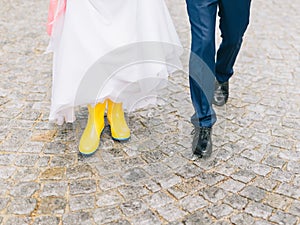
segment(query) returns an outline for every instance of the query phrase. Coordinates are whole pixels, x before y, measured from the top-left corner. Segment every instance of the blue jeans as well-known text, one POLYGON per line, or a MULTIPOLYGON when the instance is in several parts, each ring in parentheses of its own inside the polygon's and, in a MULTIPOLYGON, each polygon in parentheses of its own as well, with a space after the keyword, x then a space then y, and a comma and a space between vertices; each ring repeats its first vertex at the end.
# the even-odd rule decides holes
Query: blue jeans
POLYGON ((197 126, 212 127, 216 120, 216 116, 212 107, 212 103, 215 79, 222 83, 228 81, 233 74, 233 67, 242 43, 243 37, 249 23, 250 9, 251 0, 186 0, 191 25, 192 37, 192 41, 190 63, 189 67, 191 99, 196 113, 192 117, 192 123, 197 126), (220 20, 220 26, 222 41, 216 54, 215 39, 215 30, 217 9, 220 20))

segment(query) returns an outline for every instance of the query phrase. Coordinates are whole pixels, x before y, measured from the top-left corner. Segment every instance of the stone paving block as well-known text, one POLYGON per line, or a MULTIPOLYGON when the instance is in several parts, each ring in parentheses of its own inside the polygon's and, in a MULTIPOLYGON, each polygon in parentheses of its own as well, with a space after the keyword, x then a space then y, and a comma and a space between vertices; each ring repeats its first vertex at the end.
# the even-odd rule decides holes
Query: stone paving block
POLYGON ((8 197, 4 198, 0 197, 0 211, 6 208, 7 205, 9 201, 9 198, 8 197))
POLYGON ((168 191, 171 195, 175 197, 177 200, 182 198, 188 194, 181 189, 176 186, 174 186, 170 188, 169 187, 168 191))
POLYGON ((37 204, 37 203, 36 199, 32 198, 15 198, 17 199, 13 199, 8 206, 7 211, 12 214, 21 215, 26 215, 32 213, 35 208, 37 204))
POLYGON ((73 224, 80 225, 91 225, 93 224, 92 220, 92 216, 87 212, 79 212, 75 213, 72 213, 64 214, 62 218, 63 224, 64 225, 75 225, 73 224))
POLYGON ((226 204, 221 204, 219 205, 214 205, 210 206, 207 210, 208 213, 213 216, 218 220, 219 220, 224 217, 229 215, 233 212, 233 208, 226 204))
POLYGON ((260 176, 258 177, 253 181, 252 185, 253 185, 267 191, 271 191, 277 186, 279 182, 275 180, 268 178, 260 176))
POLYGON ((175 185, 181 182, 182 181, 180 177, 177 176, 172 173, 168 174, 163 174, 156 177, 153 179, 164 189, 166 189, 175 185))
POLYGON ((61 220, 57 217, 51 216, 41 216, 34 218, 34 220, 33 225, 59 225, 60 221, 61 220))
POLYGON ((45 197, 47 198, 42 198, 40 201, 37 212, 41 215, 44 214, 52 214, 50 215, 57 214, 64 214, 66 209, 67 204, 67 200, 63 198, 53 197, 45 197))
POLYGON ((0 157, 0 166, 8 166, 12 164, 13 164, 14 161, 16 156, 15 154, 1 154, 0 157))
POLYGON ((127 186, 123 186, 119 188, 118 189, 118 190, 124 198, 126 200, 141 198, 144 196, 149 195, 150 192, 145 188, 142 186, 134 186, 131 185, 127 186))
POLYGON ((264 155, 265 154, 261 154, 261 152, 249 149, 247 149, 241 153, 241 157, 242 156, 246 158, 254 161, 259 162, 263 159, 264 155))
POLYGON ((93 213, 93 218, 96 224, 100 225, 111 222, 116 220, 121 219, 122 215, 119 209, 115 208, 97 208, 93 213))
POLYGON ((65 177, 65 170, 67 169, 63 168, 48 168, 42 172, 40 176, 40 179, 45 180, 60 180, 65 177))
POLYGON ((125 184, 124 180, 119 177, 121 176, 113 174, 115 175, 110 175, 105 177, 101 179, 100 178, 99 185, 100 189, 105 190, 103 191, 107 190, 120 187, 121 186, 125 184))
POLYGON ((156 192, 160 190, 161 190, 162 187, 156 182, 152 180, 149 179, 142 182, 142 183, 146 188, 152 192, 156 192))
POLYGON ((97 164, 96 167, 97 170, 100 176, 104 176, 114 174, 120 171, 120 165, 119 165, 115 162, 110 161, 112 162, 102 162, 97 164))
POLYGON ((274 223, 266 221, 267 220, 256 220, 253 225, 274 225, 274 223))
POLYGON ((50 157, 48 156, 43 156, 39 158, 36 164, 37 167, 46 167, 48 166, 50 161, 50 157))
POLYGON ((298 162, 292 161, 290 162, 288 162, 287 166, 287 170, 294 174, 300 174, 300 167, 299 163, 300 164, 298 160, 298 162))
POLYGON ((274 169, 271 173, 270 178, 281 182, 286 183, 290 182, 294 175, 293 173, 287 171, 283 171, 279 169, 274 169))
POLYGON ((289 205, 293 202, 293 199, 286 197, 283 196, 275 193, 269 193, 266 197, 264 201, 265 203, 266 204, 274 208, 280 209, 282 210, 286 210, 289 205))
POLYGON ((93 170, 91 166, 86 164, 87 165, 77 165, 72 167, 68 167, 66 173, 67 178, 70 179, 90 178, 91 178, 92 174, 93 174, 93 170))
POLYGON ((107 225, 131 225, 131 223, 126 220, 121 220, 123 219, 115 221, 113 222, 105 224, 107 225))
POLYGON ((141 200, 137 199, 133 200, 130 200, 121 204, 120 207, 121 211, 128 217, 131 217, 136 215, 139 214, 143 213, 148 208, 145 203, 141 200))
POLYGON ((95 197, 90 195, 85 195, 81 196, 71 197, 69 200, 69 204, 70 210, 74 212, 74 211, 85 210, 94 208, 95 202, 95 197))
POLYGON ((9 178, 15 173, 16 169, 16 168, 8 166, 2 167, 4 166, 0 167, 0 179, 7 179, 9 178))
POLYGON ((40 197, 48 197, 52 196, 57 197, 63 197, 65 196, 67 192, 68 184, 65 182, 48 182, 46 183, 45 183, 43 188, 40 194, 40 197))
POLYGON ((300 186, 300 175, 295 175, 293 180, 292 181, 293 185, 296 186, 300 186))
POLYGON ((29 218, 15 217, 10 217, 6 220, 5 225, 28 225, 30 224, 30 220, 29 218))
POLYGON ((52 142, 50 143, 46 143, 43 153, 44 151, 44 154, 56 154, 54 155, 64 154, 67 150, 67 145, 65 143, 57 142, 52 142))
POLYGON ((143 169, 139 168, 134 168, 127 171, 123 174, 121 175, 125 182, 129 184, 133 183, 137 183, 142 181, 148 178, 149 176, 143 169))
POLYGON ((96 198, 96 202, 97 206, 102 207, 108 206, 117 205, 123 202, 124 201, 120 194, 118 192, 114 191, 106 191, 108 192, 104 192, 97 194, 96 198))
POLYGON ((255 202, 250 202, 247 206, 245 210, 245 212, 252 215, 252 216, 261 218, 266 219, 270 216, 273 210, 274 209, 264 204, 259 203, 255 202))
POLYGON ((192 178, 200 174, 201 174, 202 171, 203 170, 193 164, 188 164, 178 169, 176 173, 177 174, 182 177, 186 179, 192 178))
POLYGON ((166 205, 157 209, 157 211, 159 214, 159 215, 163 217, 166 221, 171 222, 179 220, 188 214, 184 211, 180 209, 176 206, 172 204, 168 204, 170 205, 166 205))
POLYGON ((16 197, 24 197, 22 198, 31 197, 36 191, 40 190, 40 184, 39 184, 35 182, 26 182, 22 183, 18 183, 14 185, 10 191, 10 195, 16 197))
POLYGON ((228 204, 230 206, 235 209, 242 210, 247 205, 248 201, 247 199, 237 194, 233 194, 228 196, 224 199, 224 203, 228 204))
POLYGON ((300 152, 298 151, 282 151, 279 153, 279 157, 285 160, 292 161, 299 161, 300 159, 300 152))
POLYGON ((166 154, 165 156, 161 151, 146 151, 141 154, 141 155, 144 160, 148 163, 153 163, 161 161, 165 159, 166 158, 166 154))
POLYGON ((190 212, 191 213, 197 210, 208 206, 209 204, 203 197, 196 195, 194 196, 190 195, 180 200, 178 203, 183 209, 190 212))
POLYGON ((232 224, 237 225, 252 225, 254 222, 255 221, 253 217, 248 214, 244 213, 240 213, 235 215, 234 215, 230 217, 230 222, 231 220, 232 224))
POLYGON ((204 188, 199 191, 199 194, 202 196, 207 200, 213 203, 216 203, 221 200, 225 198, 227 194, 223 189, 216 187, 213 186, 213 187, 204 188))
POLYGON ((251 181, 256 177, 255 173, 251 172, 253 171, 245 170, 242 169, 236 172, 231 175, 232 178, 238 181, 240 181, 244 183, 247 183, 251 181))
POLYGON ((69 167, 74 165, 77 159, 77 155, 73 154, 65 154, 62 156, 53 156, 51 160, 50 165, 52 167, 69 167))
POLYGON ((187 225, 210 225, 214 224, 214 223, 211 217, 202 210, 199 210, 194 213, 187 216, 183 221, 184 224, 187 225))
POLYGON ((0 196, 2 196, 6 194, 11 187, 12 186, 9 181, 5 180, 0 178, 0 196))
POLYGON ((163 174, 170 173, 172 172, 169 167, 161 163, 151 163, 153 164, 149 164, 143 167, 148 174, 152 176, 155 176, 163 174))
POLYGON ((80 194, 84 194, 95 193, 97 188, 96 181, 91 179, 88 179, 84 180, 72 181, 70 184, 70 194, 73 195, 80 194))
POLYGON ((296 216, 300 217, 300 201, 299 200, 293 201, 287 212, 296 216))
POLYGON ((276 190, 277 193, 290 197, 295 198, 300 198, 300 191, 298 187, 296 186, 290 185, 286 183, 282 183, 276 190))
POLYGON ((246 187, 240 192, 240 195, 249 199, 253 201, 257 201, 257 202, 261 201, 265 198, 266 194, 266 191, 263 190, 254 186, 251 185, 246 187))
POLYGON ((185 180, 185 181, 181 183, 176 185, 176 187, 177 187, 181 190, 188 194, 192 194, 196 192, 197 192, 207 186, 205 184, 200 182, 198 178, 195 179, 191 179, 185 180))
POLYGON ((277 223, 281 225, 287 225, 285 224, 294 225, 298 223, 296 222, 300 219, 297 217, 292 215, 281 211, 277 211, 275 214, 270 217, 270 221, 272 221, 277 223))
POLYGON ((278 156, 276 156, 271 155, 267 157, 263 162, 263 163, 272 167, 275 167, 280 169, 283 168, 284 164, 285 166, 286 161, 277 157, 278 156))
POLYGON ((146 204, 150 206, 150 208, 152 208, 156 209, 160 207, 174 202, 174 201, 170 196, 163 192, 157 192, 155 193, 147 196, 143 198, 146 204))
POLYGON ((172 169, 177 169, 175 168, 181 167, 189 163, 188 162, 188 161, 180 156, 181 155, 177 154, 175 155, 174 155, 170 157, 164 158, 162 162, 163 162, 172 169))
POLYGON ((237 193, 238 192, 245 187, 245 184, 241 182, 233 180, 234 179, 229 179, 227 180, 223 183, 222 183, 218 186, 226 191, 234 193, 237 193))
POLYGON ((200 181, 210 186, 212 186, 218 183, 224 179, 225 179, 225 176, 222 175, 218 173, 212 172, 203 172, 202 174, 198 176, 199 181, 200 181))
POLYGON ((157 215, 152 212, 153 211, 147 210, 142 213, 132 218, 131 223, 133 225, 150 225, 148 224, 155 225, 161 225, 162 223, 157 215))
POLYGON ((226 163, 223 164, 214 168, 214 171, 225 176, 229 176, 235 172, 236 170, 236 168, 232 167, 233 166, 226 163))
POLYGON ((120 161, 120 165, 122 169, 123 170, 127 170, 131 169, 135 167, 139 167, 145 165, 145 161, 143 160, 139 157, 132 157, 128 158, 122 158, 120 161))
POLYGON ((250 170, 251 170, 258 175, 265 176, 269 173, 271 172, 271 168, 269 166, 261 164, 255 163, 254 164, 252 163, 245 167, 245 169, 250 170))

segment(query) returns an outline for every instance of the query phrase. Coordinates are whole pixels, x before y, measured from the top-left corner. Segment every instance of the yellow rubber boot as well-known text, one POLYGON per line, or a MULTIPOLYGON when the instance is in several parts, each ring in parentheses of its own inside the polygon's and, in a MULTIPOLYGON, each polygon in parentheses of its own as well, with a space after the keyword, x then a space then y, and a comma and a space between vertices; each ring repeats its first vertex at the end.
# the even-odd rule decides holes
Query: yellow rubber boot
POLYGON ((88 105, 88 109, 89 113, 87 124, 85 129, 81 137, 79 145, 79 152, 84 155, 88 156, 91 155, 95 153, 99 145, 100 140, 100 136, 105 126, 104 117, 104 115, 106 107, 106 102, 104 103, 99 103, 94 107, 90 105, 88 105))
POLYGON ((110 100, 108 100, 108 103, 107 118, 110 125, 111 133, 113 139, 120 141, 125 141, 129 139, 130 137, 130 129, 129 129, 125 119, 124 114, 122 103, 115 103, 110 100))

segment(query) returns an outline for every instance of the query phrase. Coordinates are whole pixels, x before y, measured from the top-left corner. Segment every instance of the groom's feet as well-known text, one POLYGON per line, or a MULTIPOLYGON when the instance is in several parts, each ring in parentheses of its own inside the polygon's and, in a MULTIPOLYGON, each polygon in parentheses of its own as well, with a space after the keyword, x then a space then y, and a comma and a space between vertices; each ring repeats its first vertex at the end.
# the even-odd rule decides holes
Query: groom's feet
POLYGON ((194 154, 202 158, 206 158, 210 156, 212 152, 212 142, 211 138, 212 128, 208 127, 195 127, 193 132, 194 136, 192 144, 192 149, 194 154))
POLYGON ((219 83, 216 79, 215 84, 215 88, 213 100, 213 104, 218 106, 222 106, 226 104, 229 96, 229 82, 227 82, 219 83))

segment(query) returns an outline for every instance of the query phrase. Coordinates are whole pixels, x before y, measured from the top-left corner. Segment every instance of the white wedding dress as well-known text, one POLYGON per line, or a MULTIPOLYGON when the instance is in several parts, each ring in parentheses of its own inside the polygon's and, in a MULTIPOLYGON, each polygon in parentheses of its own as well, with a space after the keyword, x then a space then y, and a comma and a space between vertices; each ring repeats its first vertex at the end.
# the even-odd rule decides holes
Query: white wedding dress
POLYGON ((154 101, 157 90, 165 86, 169 74, 181 67, 179 58, 182 52, 181 45, 164 0, 67 0, 66 13, 56 21, 53 27, 53 33, 48 47, 48 51, 53 51, 53 74, 51 106, 49 121, 61 124, 65 122, 71 122, 75 120, 74 111, 76 106, 101 102, 108 98, 116 102, 123 102, 125 110, 132 110, 140 105, 144 106, 154 101), (143 104, 135 104, 138 102, 143 104))

